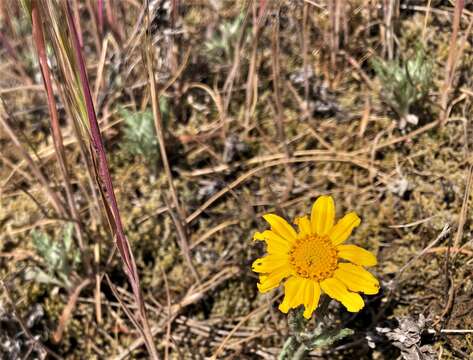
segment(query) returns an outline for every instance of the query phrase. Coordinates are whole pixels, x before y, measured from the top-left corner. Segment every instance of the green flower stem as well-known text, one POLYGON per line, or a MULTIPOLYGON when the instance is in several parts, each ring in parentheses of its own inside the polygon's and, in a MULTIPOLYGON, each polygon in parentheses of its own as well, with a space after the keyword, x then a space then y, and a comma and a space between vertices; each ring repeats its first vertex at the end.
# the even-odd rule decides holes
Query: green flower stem
POLYGON ((278 360, 282 360, 289 359, 291 354, 293 354, 297 343, 297 341, 294 336, 290 336, 286 341, 278 357, 278 360))
POLYGON ((301 344, 298 348, 296 352, 294 354, 292 358, 292 360, 300 360, 305 359, 306 355, 310 352, 310 348, 309 350, 306 346, 307 345, 301 344))
POLYGON ((322 347, 330 346, 336 341, 342 338, 353 334, 353 330, 344 328, 342 329, 332 329, 324 328, 324 324, 323 320, 327 311, 330 301, 330 297, 324 296, 321 300, 321 304, 317 312, 316 328, 312 332, 308 330, 308 321, 303 318, 303 309, 299 308, 290 312, 288 319, 288 323, 291 334, 284 344, 282 349, 277 360, 303 360, 311 350, 322 347))

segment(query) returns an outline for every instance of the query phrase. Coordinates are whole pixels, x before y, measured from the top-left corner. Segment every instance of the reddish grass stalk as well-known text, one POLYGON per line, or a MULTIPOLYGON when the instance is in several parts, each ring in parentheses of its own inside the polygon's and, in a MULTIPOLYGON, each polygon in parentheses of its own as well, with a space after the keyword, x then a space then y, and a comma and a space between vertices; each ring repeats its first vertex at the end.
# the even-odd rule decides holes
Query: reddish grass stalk
MULTIPOLYGON (((97 11, 92 0, 86 0, 85 3, 88 12, 90 16, 93 21, 90 22, 92 28, 90 32, 94 40, 95 47, 98 54, 100 54, 101 50, 101 34, 99 28, 97 11)), ((83 48, 83 46, 80 47, 83 48)))
POLYGON ((179 0, 172 0, 171 3, 171 13, 172 27, 174 27, 176 23, 179 10, 179 0))
POLYGON ((81 46, 81 48, 83 47, 83 43, 82 32, 80 21, 79 1, 80 0, 74 0, 73 3, 73 8, 75 21, 77 25, 78 29, 79 42, 81 46))
POLYGON ((84 257, 88 271, 91 272, 91 267, 86 254, 83 233, 80 223, 80 218, 75 204, 66 160, 62 134, 60 128, 56 102, 54 96, 50 71, 47 62, 46 52, 41 20, 37 0, 32 0, 31 5, 31 13, 33 37, 37 52, 42 76, 47 96, 50 115, 52 134, 55 152, 61 173, 64 181, 67 200, 70 212, 75 221, 74 223, 81 252, 84 257))
POLYGON ((97 180, 99 183, 104 203, 108 211, 110 224, 113 236, 116 238, 116 244, 124 264, 124 268, 127 275, 134 294, 135 301, 138 307, 142 326, 148 351, 153 359, 159 359, 149 326, 144 303, 142 296, 139 277, 136 265, 131 249, 131 247, 126 237, 115 195, 113 185, 110 174, 105 150, 93 103, 87 75, 85 63, 82 53, 78 35, 69 3, 65 1, 67 21, 77 62, 80 81, 82 87, 87 113, 90 130, 92 152, 95 160, 97 175, 97 180))
POLYGON ((104 27, 104 17, 103 15, 104 11, 103 0, 98 0, 97 3, 97 11, 98 15, 99 31, 101 35, 103 35, 104 27))
POLYGON ((105 7, 105 11, 107 23, 107 25, 111 30, 116 38, 118 43, 121 43, 124 36, 123 33, 123 28, 121 28, 117 22, 116 16, 115 13, 115 8, 113 7, 113 3, 111 0, 106 2, 105 7))

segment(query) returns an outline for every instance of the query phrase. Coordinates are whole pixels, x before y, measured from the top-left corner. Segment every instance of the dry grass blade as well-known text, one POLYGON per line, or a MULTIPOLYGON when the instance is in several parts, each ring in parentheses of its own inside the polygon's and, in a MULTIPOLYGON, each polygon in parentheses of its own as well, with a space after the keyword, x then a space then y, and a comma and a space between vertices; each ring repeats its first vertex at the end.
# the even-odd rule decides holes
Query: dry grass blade
POLYGON ((90 262, 87 254, 85 250, 85 246, 83 232, 78 212, 73 195, 65 153, 63 138, 60 127, 56 101, 54 96, 50 72, 47 60, 41 19, 37 0, 32 0, 31 5, 31 15, 33 36, 37 51, 44 85, 47 93, 48 107, 50 114, 51 125, 55 152, 64 182, 68 206, 71 214, 75 222, 74 224, 80 249, 90 275, 92 271, 90 262))
POLYGON ((319 154, 311 156, 309 151, 306 152, 302 152, 296 156, 286 159, 284 154, 280 154, 270 157, 269 161, 265 164, 248 171, 240 176, 224 188, 213 195, 207 200, 196 210, 186 218, 186 222, 190 223, 193 221, 206 209, 222 196, 259 172, 265 169, 281 165, 293 164, 293 163, 316 162, 344 162, 351 163, 367 170, 371 171, 381 177, 384 175, 381 173, 371 165, 361 160, 345 154, 335 155, 321 155, 319 154))
POLYGON ((469 166, 467 180, 465 186, 465 190, 460 214, 459 219, 457 231, 455 235, 453 246, 454 248, 458 248, 460 244, 463 234, 464 226, 467 219, 468 205, 472 188, 473 172, 473 165, 469 166))
POLYGON ((77 359, 194 359, 272 359, 286 356, 293 344, 296 356, 307 350, 296 343, 319 344, 318 329, 337 330, 340 325, 355 332, 342 344, 328 344, 307 355, 322 358, 388 358, 400 353, 394 340, 379 333, 388 327, 391 335, 411 320, 421 328, 412 351, 440 352, 428 357, 465 358, 473 351, 470 329, 473 325, 471 297, 473 164, 470 151, 473 99, 473 13, 466 1, 426 1, 420 6, 405 1, 339 0, 268 1, 88 0, 0 0, 0 169, 0 275, 25 266, 30 270, 6 282, 20 318, 18 322, 0 283, 0 353, 24 359, 44 353, 19 324, 20 319, 37 341, 53 348, 60 357, 77 359), (341 247, 332 261, 333 276, 341 281, 359 307, 358 288, 366 287, 357 314, 347 314, 342 304, 314 303, 317 286, 312 281, 292 292, 297 245, 306 244, 299 260, 306 258, 307 271, 322 264, 311 260, 323 254, 313 250, 317 237, 291 242, 279 240, 295 235, 279 218, 264 216, 269 213, 282 216, 297 233, 312 232, 313 202, 322 195, 331 195, 336 205, 336 221, 352 210, 361 220, 345 244, 361 247, 376 255, 371 257, 351 246, 341 247), (278 310, 297 302, 314 309, 308 329, 297 336, 293 317, 278 310), (367 270, 377 278, 340 279, 348 261, 367 270), (258 231, 265 242, 252 241, 258 231))
MULTIPOLYGON (((180 205, 176 189, 174 185, 173 178, 166 150, 162 121, 161 111, 159 106, 159 102, 154 70, 153 61, 153 49, 151 45, 150 35, 150 31, 146 32, 144 53, 145 63, 148 74, 154 123, 159 145, 160 153, 170 192, 173 204, 176 210, 176 214, 168 204, 168 206, 177 229, 180 242, 180 246, 187 264, 196 281, 200 282, 200 276, 193 264, 189 252, 189 248, 186 230, 187 224, 185 220, 185 215, 180 205)), ((149 13, 147 13, 147 26, 150 27, 149 17, 149 13)))
MULTIPOLYGON (((94 169, 111 230, 124 265, 124 269, 133 290, 134 297, 139 310, 140 322, 145 335, 147 347, 153 359, 157 359, 157 352, 151 335, 141 292, 139 277, 130 245, 125 234, 108 166, 107 158, 94 107, 84 60, 82 54, 82 48, 69 3, 41 2, 42 7, 52 25, 49 29, 57 60, 60 65, 62 75, 67 81, 64 87, 66 99, 74 113, 76 119, 79 123, 77 127, 82 130, 86 129, 90 140, 90 154, 94 162, 94 169), (68 29, 68 36, 65 29, 68 29)), ((36 10, 36 2, 32 9, 36 10)))
POLYGON ((448 98, 451 88, 457 62, 458 58, 457 47, 458 32, 459 32, 461 16, 464 8, 464 0, 456 0, 455 3, 453 26, 450 42, 449 56, 447 62, 445 66, 445 79, 441 94, 440 103, 441 108, 440 121, 440 125, 444 126, 448 119, 449 114, 447 110, 448 106, 448 98))
MULTIPOLYGON (((264 312, 268 310, 268 308, 267 304, 264 304, 264 305, 252 311, 242 318, 239 323, 235 326, 233 328, 224 339, 219 346, 215 351, 210 360, 216 360, 222 352, 230 339, 241 326, 252 317, 261 312, 264 312)), ((276 299, 277 298, 270 300, 270 303, 273 303, 276 299)))
MULTIPOLYGON (((238 269, 234 267, 228 267, 221 270, 216 275, 199 285, 189 291, 182 300, 177 303, 172 305, 169 311, 171 315, 167 317, 163 324, 156 325, 151 330, 152 334, 155 335, 163 331, 164 328, 167 328, 167 324, 172 321, 177 315, 181 311, 188 306, 196 303, 205 297, 206 293, 211 290, 214 289, 238 273, 238 269)), ((123 360, 127 358, 131 352, 144 344, 144 337, 140 337, 131 343, 126 351, 113 358, 113 360, 123 360)))
POLYGON ((79 76, 87 111, 87 119, 89 122, 92 148, 97 172, 97 177, 105 204, 111 211, 112 216, 109 219, 112 229, 112 233, 116 239, 116 243, 122 259, 125 265, 125 271, 128 277, 133 290, 134 297, 140 312, 140 321, 145 335, 146 343, 150 356, 154 359, 158 359, 157 351, 149 329, 148 321, 140 287, 140 281, 136 266, 129 242, 125 234, 109 170, 105 149, 96 116, 90 89, 85 65, 79 40, 69 4, 67 2, 65 11, 67 18, 78 67, 77 71, 79 76))
POLYGON ((5 107, 5 104, 2 99, 3 108, 0 114, 0 123, 4 129, 7 135, 15 146, 30 168, 35 177, 36 177, 43 187, 51 203, 57 214, 67 219, 68 214, 59 198, 58 194, 54 191, 50 185, 48 180, 39 167, 28 152, 24 147, 18 138, 13 129, 6 118, 11 116, 9 116, 5 107))
POLYGON ((425 254, 429 252, 432 248, 442 240, 446 238, 449 234, 451 229, 449 224, 446 224, 443 229, 440 233, 431 243, 415 256, 410 260, 401 268, 397 274, 396 279, 395 281, 398 282, 400 278, 401 278, 405 270, 411 266, 416 261, 420 258, 425 254))
MULTIPOLYGON (((274 94, 276 109, 276 127, 279 140, 283 146, 284 151, 287 159, 291 158, 288 146, 286 142, 286 138, 284 130, 284 124, 283 109, 281 97, 280 80, 280 65, 279 58, 280 54, 279 33, 279 20, 278 15, 273 19, 271 40, 272 44, 272 75, 274 94)), ((294 175, 289 163, 286 163, 285 166, 287 174, 288 184, 285 197, 283 198, 287 199, 294 185, 294 175)), ((277 9, 278 13, 280 10, 279 5, 277 9)))
POLYGON ((62 312, 61 316, 59 320, 59 324, 57 328, 52 336, 54 342, 58 343, 61 341, 63 333, 66 327, 68 322, 71 317, 79 296, 83 289, 87 287, 91 283, 91 279, 86 279, 80 283, 73 291, 70 295, 69 299, 65 307, 62 312))

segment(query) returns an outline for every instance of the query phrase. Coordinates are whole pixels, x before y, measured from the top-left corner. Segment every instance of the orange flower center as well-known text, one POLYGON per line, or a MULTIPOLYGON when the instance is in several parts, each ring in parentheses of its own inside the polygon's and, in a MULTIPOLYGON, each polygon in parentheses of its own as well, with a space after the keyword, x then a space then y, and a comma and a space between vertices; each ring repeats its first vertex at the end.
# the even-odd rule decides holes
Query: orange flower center
POLYGON ((290 263, 299 276, 317 281, 321 281, 332 276, 337 267, 337 262, 338 256, 336 248, 332 244, 330 240, 327 236, 309 235, 308 236, 296 239, 289 253, 290 259, 290 263))

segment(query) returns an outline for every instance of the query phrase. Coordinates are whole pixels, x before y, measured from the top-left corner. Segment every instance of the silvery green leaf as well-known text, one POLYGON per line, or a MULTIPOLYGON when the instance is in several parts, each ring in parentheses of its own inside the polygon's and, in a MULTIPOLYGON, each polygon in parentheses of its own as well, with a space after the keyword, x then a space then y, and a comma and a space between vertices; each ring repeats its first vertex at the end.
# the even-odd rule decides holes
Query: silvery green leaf
POLYGON ((54 277, 50 275, 49 275, 39 268, 35 267, 36 268, 30 268, 25 271, 25 280, 32 280, 41 283, 48 284, 52 284, 56 285, 63 286, 63 285, 59 280, 54 277))
POLYGON ((313 340, 311 344, 313 348, 323 347, 332 345, 335 342, 343 338, 354 334, 353 330, 348 328, 345 328, 338 330, 335 332, 330 332, 324 333, 313 340))
POLYGON ((64 229, 63 236, 64 249, 68 252, 72 247, 72 242, 73 224, 68 222, 64 229))

